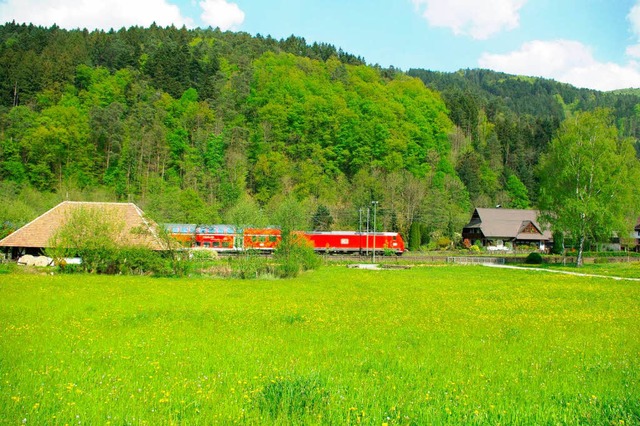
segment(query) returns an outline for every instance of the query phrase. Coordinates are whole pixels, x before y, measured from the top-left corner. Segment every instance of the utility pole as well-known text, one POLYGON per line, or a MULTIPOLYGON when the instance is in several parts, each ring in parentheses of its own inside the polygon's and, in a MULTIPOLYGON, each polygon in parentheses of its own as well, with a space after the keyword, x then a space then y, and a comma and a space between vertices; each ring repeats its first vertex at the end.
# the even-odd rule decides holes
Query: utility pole
POLYGON ((360 208, 359 211, 359 254, 361 254, 362 250, 362 218, 363 208, 360 208))
POLYGON ((370 209, 371 208, 367 207, 367 212, 366 231, 366 236, 365 234, 366 240, 366 251, 368 257, 369 243, 369 233, 370 213, 370 209))
POLYGON ((372 203, 374 207, 374 214, 373 233, 373 263, 375 263, 375 258, 376 246, 375 242, 376 234, 376 213, 378 202, 379 201, 372 201, 372 203))

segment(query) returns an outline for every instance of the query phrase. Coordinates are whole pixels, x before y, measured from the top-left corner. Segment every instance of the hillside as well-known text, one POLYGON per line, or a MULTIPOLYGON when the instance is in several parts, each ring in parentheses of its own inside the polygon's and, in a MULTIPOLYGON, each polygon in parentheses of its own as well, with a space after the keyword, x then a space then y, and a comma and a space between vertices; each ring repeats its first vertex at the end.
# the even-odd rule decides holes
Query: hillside
POLYGON ((425 242, 443 236, 454 237, 468 218, 471 207, 499 204, 525 208, 535 204, 537 160, 568 111, 607 106, 614 109, 622 134, 638 139, 638 95, 586 91, 542 79, 528 79, 480 70, 446 74, 413 69, 407 74, 365 65, 364 59, 326 44, 309 44, 294 35, 284 40, 215 30, 135 27, 107 32, 70 31, 9 23, 0 27, 0 177, 4 202, 0 206, 0 219, 7 232, 63 198, 135 201, 157 221, 208 223, 270 223, 283 200, 293 197, 302 208, 302 227, 311 227, 314 213, 329 210, 336 228, 358 229, 361 209, 379 200, 378 228, 406 232, 412 224, 419 225, 425 242))
POLYGON ((589 111, 599 108, 611 109, 616 120, 621 137, 629 137, 636 141, 636 148, 640 159, 640 94, 634 91, 601 92, 587 89, 579 89, 570 85, 546 79, 516 76, 487 70, 464 70, 454 73, 443 73, 417 69, 412 69, 407 74, 421 79, 426 86, 441 93, 449 111, 450 117, 456 125, 463 141, 472 145, 462 149, 466 151, 457 162, 456 169, 471 194, 475 205, 505 204, 498 194, 501 188, 495 185, 495 172, 505 180, 514 174, 524 183, 534 204, 537 191, 535 168, 537 161, 561 123, 573 111, 589 111))

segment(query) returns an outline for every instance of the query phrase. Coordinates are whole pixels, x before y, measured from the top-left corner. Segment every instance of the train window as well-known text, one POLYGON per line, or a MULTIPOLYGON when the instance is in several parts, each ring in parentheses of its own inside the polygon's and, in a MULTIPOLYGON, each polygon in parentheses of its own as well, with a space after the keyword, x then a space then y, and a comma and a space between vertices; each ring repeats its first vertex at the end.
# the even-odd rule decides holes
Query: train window
POLYGON ((274 243, 277 241, 277 237, 275 236, 270 236, 269 238, 269 242, 274 243))
POLYGON ((213 243, 213 247, 220 247, 220 242, 218 241, 214 241, 213 243))
POLYGON ((205 248, 209 248, 210 247, 210 243, 206 242, 205 241, 204 246, 205 248))
POLYGON ((180 232, 180 228, 178 227, 173 227, 172 230, 173 233, 178 233, 180 232))
POLYGON ((223 241, 222 243, 222 247, 225 248, 229 248, 230 246, 230 242, 228 241, 223 241))

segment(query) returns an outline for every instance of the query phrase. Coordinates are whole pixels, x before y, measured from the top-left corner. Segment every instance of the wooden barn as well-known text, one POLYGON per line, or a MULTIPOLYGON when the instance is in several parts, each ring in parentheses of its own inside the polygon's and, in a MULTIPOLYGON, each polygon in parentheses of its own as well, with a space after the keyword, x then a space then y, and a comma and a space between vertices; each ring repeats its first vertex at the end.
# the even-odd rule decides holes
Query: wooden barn
POLYGON ((508 242, 514 246, 523 245, 535 245, 541 250, 545 250, 552 242, 552 236, 550 230, 544 230, 538 222, 538 212, 533 210, 492 208, 475 208, 469 223, 463 228, 462 235, 463 239, 467 239, 473 244, 477 241, 481 242, 483 246, 496 247, 503 247, 508 242))
POLYGON ((143 213, 134 203, 80 202, 66 201, 59 204, 6 237, 0 241, 0 249, 8 253, 10 258, 16 258, 25 254, 40 255, 45 248, 50 247, 52 237, 66 222, 75 210, 81 209, 98 210, 111 219, 121 222, 123 226, 118 237, 120 242, 126 245, 147 247, 153 250, 163 250, 163 244, 157 236, 155 224, 145 218, 143 213))

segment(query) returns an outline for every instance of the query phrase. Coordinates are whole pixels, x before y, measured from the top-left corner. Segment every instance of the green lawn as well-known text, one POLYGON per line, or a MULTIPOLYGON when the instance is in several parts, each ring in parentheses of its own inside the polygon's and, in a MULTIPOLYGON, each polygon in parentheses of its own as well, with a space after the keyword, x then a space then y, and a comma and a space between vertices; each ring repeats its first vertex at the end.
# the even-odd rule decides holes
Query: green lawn
POLYGON ((141 425, 182 424, 414 424, 640 424, 640 283, 551 274, 537 271, 495 269, 478 266, 434 266, 408 270, 368 271, 329 266, 290 280, 157 279, 152 278, 70 275, 0 274, 0 424, 141 425))

